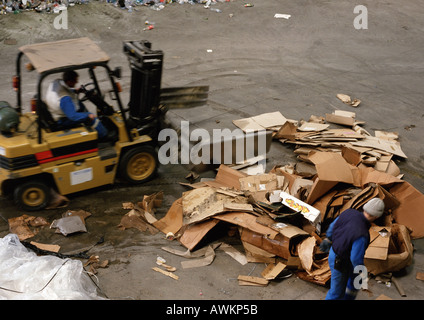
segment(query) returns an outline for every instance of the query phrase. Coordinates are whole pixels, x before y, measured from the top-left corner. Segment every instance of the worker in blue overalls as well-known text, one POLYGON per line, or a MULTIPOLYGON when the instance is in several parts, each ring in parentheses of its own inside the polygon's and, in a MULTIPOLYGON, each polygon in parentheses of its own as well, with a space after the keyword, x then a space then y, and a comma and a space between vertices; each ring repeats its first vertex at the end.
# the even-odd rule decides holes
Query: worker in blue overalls
POLYGON ((326 237, 320 245, 320 249, 324 252, 329 252, 328 260, 331 272, 331 278, 330 289, 326 296, 326 300, 336 300, 340 299, 351 300, 355 299, 359 288, 355 288, 354 278, 359 275, 354 273, 355 266, 364 266, 364 256, 370 240, 369 231, 372 222, 381 217, 384 212, 384 202, 378 198, 373 198, 363 206, 363 211, 359 211, 354 209, 348 209, 342 212, 338 218, 334 220, 327 230, 326 237))

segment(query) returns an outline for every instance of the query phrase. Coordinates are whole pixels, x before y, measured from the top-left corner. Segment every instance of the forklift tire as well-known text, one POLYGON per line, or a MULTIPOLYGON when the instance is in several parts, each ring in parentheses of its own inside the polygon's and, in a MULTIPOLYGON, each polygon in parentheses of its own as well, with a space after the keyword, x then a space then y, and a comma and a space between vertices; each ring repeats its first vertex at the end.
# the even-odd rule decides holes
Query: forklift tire
POLYGON ((44 209, 48 205, 50 201, 50 190, 48 186, 44 183, 36 180, 32 180, 24 183, 16 187, 14 191, 14 201, 17 206, 23 210, 28 211, 36 211, 44 209))
POLYGON ((140 146, 131 149, 124 153, 121 159, 119 167, 119 173, 121 177, 126 181, 133 184, 140 184, 148 181, 152 179, 156 175, 158 167, 158 159, 156 150, 151 146, 140 146))

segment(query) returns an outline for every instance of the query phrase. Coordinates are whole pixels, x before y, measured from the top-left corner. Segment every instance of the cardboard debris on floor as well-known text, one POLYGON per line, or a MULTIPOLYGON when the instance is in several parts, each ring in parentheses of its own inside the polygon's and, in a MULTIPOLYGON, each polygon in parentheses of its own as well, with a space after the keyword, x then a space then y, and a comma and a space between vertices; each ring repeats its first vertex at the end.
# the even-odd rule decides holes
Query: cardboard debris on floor
POLYGON ((338 94, 337 93, 337 98, 338 98, 346 104, 347 104, 353 107, 358 107, 361 102, 359 99, 354 99, 352 100, 350 96, 345 94, 340 94, 342 93, 338 94))
POLYGON ((156 223, 158 223, 155 212, 156 208, 160 207, 162 203, 163 199, 163 192, 159 192, 149 195, 144 195, 142 201, 140 201, 135 204, 131 202, 126 202, 122 203, 122 208, 130 211, 125 214, 121 219, 120 223, 118 226, 119 229, 123 230, 131 228, 135 228, 143 232, 147 230, 152 234, 156 234, 158 230, 155 226, 156 223))
POLYGON ((10 232, 17 235, 20 241, 26 240, 26 239, 34 237, 39 231, 43 227, 50 225, 43 217, 39 217, 31 216, 25 214, 18 217, 8 219, 9 227, 10 232))
POLYGON ((88 273, 89 272, 92 274, 97 274, 97 269, 100 268, 107 268, 109 264, 109 262, 110 261, 106 260, 101 261, 99 256, 95 255, 91 255, 87 261, 83 266, 85 267, 89 267, 88 273))
MULTIPOLYGON (((166 234, 171 232, 187 251, 180 251, 169 248, 165 250, 189 260, 182 262, 183 268, 211 265, 215 257, 215 249, 219 248, 242 264, 259 262, 267 264, 260 277, 238 275, 239 285, 265 286, 284 270, 294 271, 299 278, 321 285, 327 285, 331 277, 327 254, 320 252, 319 246, 329 225, 343 211, 349 208, 361 209, 366 202, 377 196, 385 202, 385 214, 375 222, 370 230, 371 243, 365 257, 365 264, 372 275, 401 270, 412 263, 413 255, 411 240, 424 236, 424 215, 410 208, 424 206, 424 195, 402 179, 402 175, 396 163, 397 158, 407 159, 398 141, 398 134, 379 130, 374 137, 360 126, 365 122, 357 120, 355 112, 336 110, 323 116, 311 116, 309 121, 289 120, 279 112, 264 114, 249 118, 234 120, 234 124, 244 131, 255 130, 271 130, 275 140, 292 146, 297 159, 295 163, 277 165, 267 172, 249 175, 244 165, 220 165, 215 178, 190 184, 184 183, 190 190, 184 192, 171 206, 165 216, 152 223, 158 230, 166 234), (221 227, 234 230, 242 245, 242 250, 220 243, 213 245, 207 243, 208 236, 221 227)), ((339 96, 346 103, 356 107, 360 100, 347 100, 345 96, 339 96)))

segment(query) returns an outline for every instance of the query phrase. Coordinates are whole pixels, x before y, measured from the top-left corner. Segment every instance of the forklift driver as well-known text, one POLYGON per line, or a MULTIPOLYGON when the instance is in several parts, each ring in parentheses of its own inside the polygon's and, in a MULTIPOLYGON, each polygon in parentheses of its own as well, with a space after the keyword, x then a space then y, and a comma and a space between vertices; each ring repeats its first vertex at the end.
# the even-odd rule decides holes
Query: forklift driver
POLYGON ((81 123, 86 123, 97 130, 99 139, 104 139, 107 135, 107 130, 100 121, 93 113, 87 112, 87 110, 82 102, 78 100, 78 91, 81 89, 75 89, 75 86, 78 81, 78 73, 72 70, 63 73, 62 79, 56 79, 48 86, 46 97, 46 102, 50 112, 59 125, 70 126, 81 123))

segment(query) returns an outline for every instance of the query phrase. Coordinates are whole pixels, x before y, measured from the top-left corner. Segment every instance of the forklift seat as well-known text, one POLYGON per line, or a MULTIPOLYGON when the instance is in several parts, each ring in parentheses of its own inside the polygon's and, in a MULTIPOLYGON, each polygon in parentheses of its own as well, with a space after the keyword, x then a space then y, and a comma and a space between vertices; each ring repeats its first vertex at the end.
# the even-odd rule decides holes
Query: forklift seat
POLYGON ((48 109, 48 107, 46 103, 42 101, 40 101, 40 103, 37 108, 37 112, 39 117, 40 124, 42 128, 50 132, 54 132, 68 129, 72 128, 70 126, 66 126, 60 125, 56 122, 48 109))

